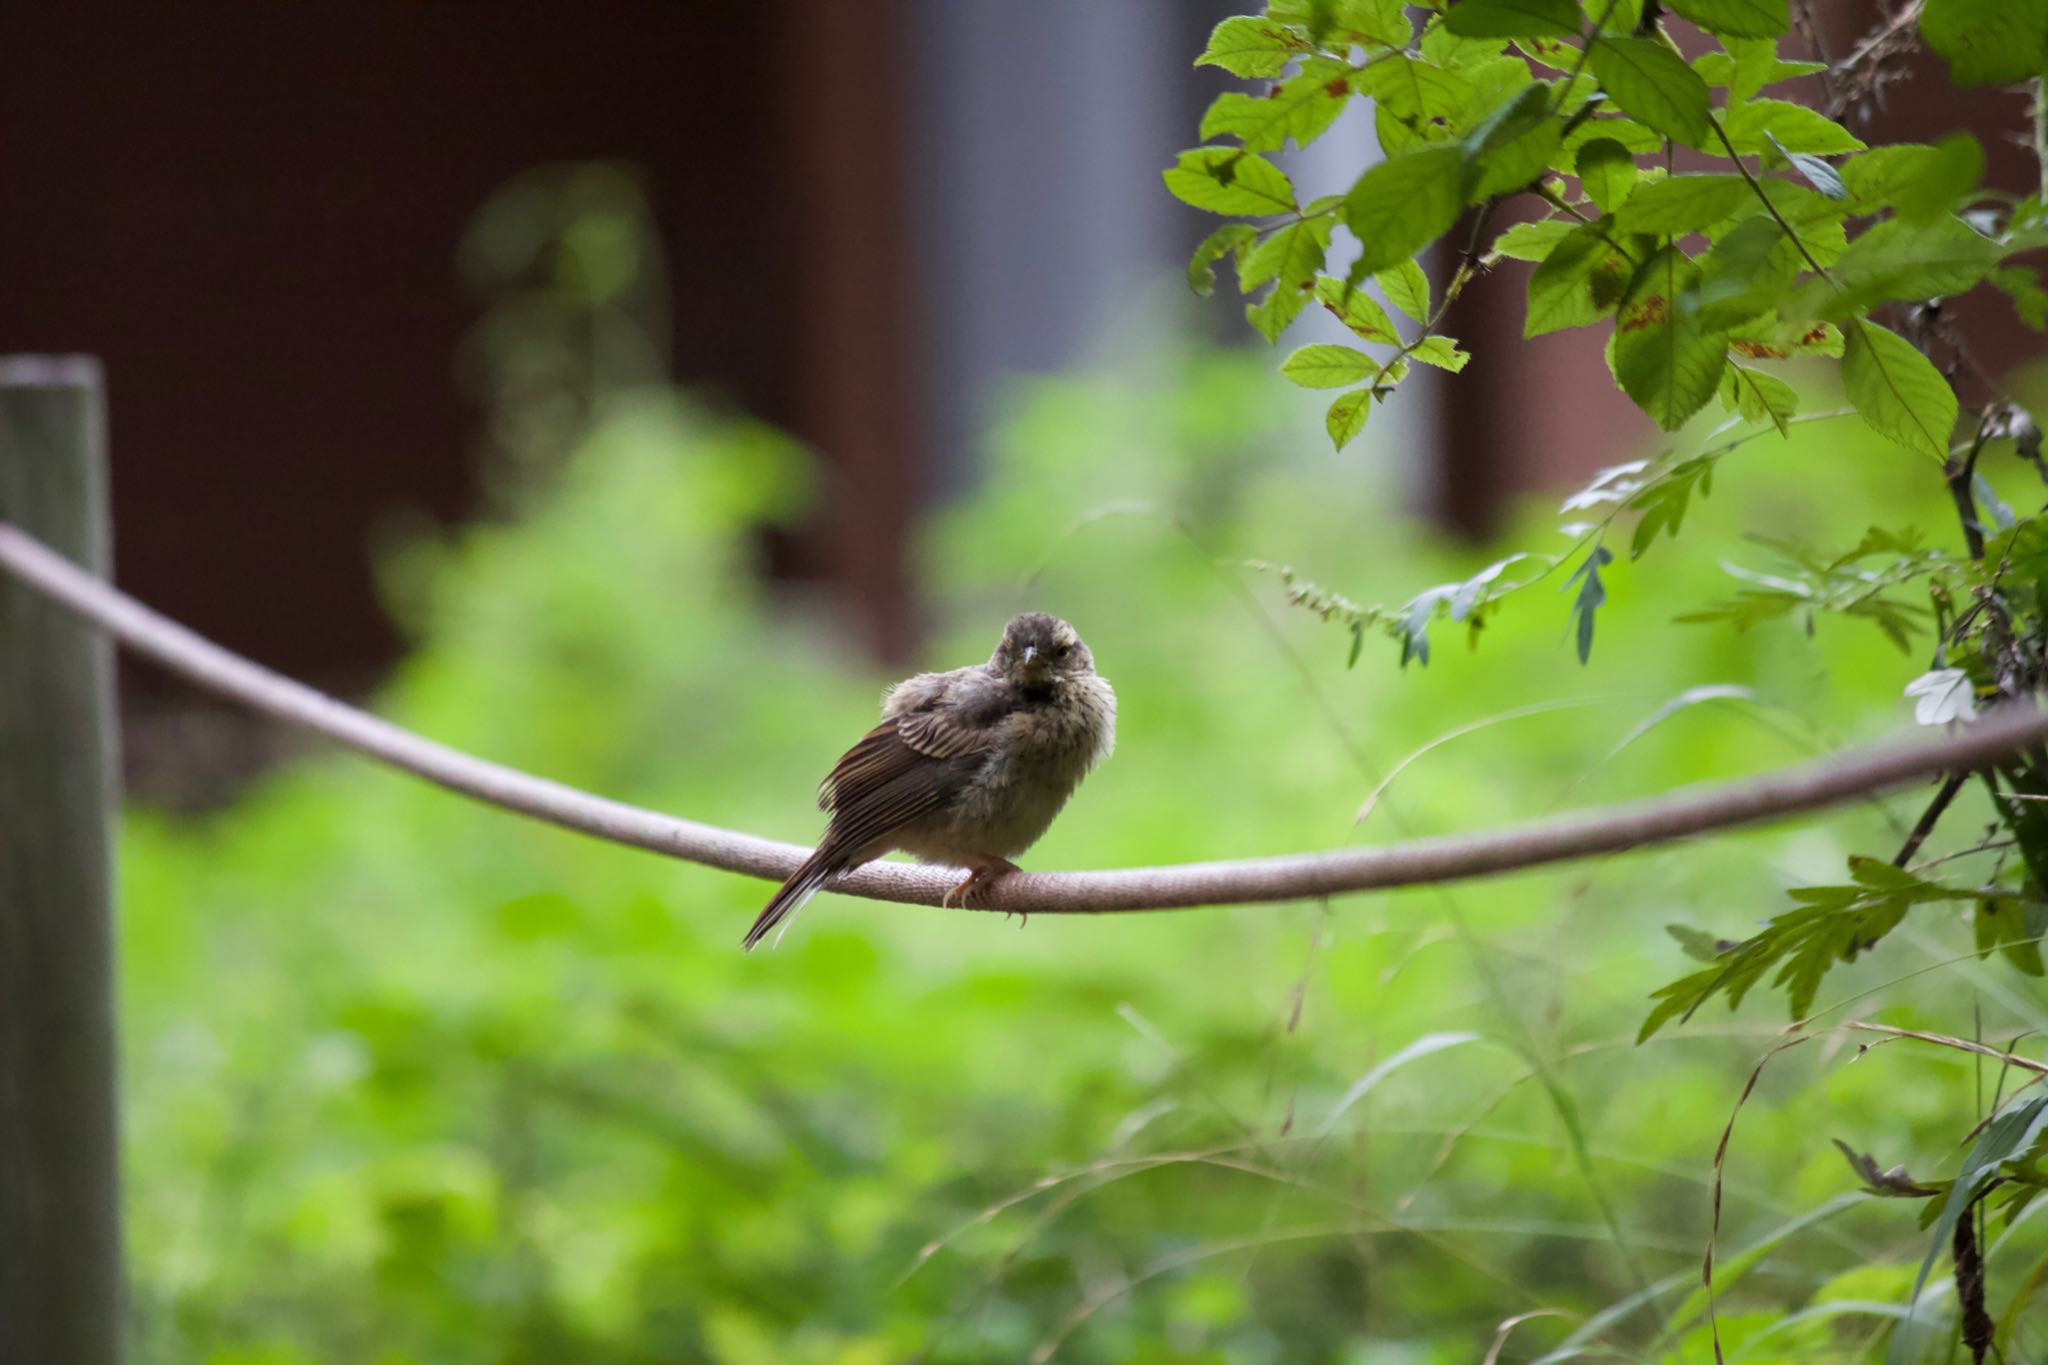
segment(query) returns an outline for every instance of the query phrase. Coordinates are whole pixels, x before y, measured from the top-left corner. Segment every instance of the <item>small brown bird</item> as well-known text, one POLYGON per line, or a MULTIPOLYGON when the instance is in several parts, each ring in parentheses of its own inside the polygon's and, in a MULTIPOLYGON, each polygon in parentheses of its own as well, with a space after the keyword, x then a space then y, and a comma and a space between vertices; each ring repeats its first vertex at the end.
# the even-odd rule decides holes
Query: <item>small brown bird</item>
POLYGON ((743 940, 747 950, 795 913, 832 877, 897 849, 924 860, 966 868, 970 874, 948 895, 966 898, 979 883, 1016 869, 1012 861, 1042 835, 1086 773, 1113 749, 1116 702, 1113 690, 1094 670, 1092 655, 1069 624, 1048 614, 1028 613, 1013 617, 988 663, 914 676, 885 692, 881 723, 841 758, 819 788, 819 806, 832 816, 819 846, 773 896, 743 940))

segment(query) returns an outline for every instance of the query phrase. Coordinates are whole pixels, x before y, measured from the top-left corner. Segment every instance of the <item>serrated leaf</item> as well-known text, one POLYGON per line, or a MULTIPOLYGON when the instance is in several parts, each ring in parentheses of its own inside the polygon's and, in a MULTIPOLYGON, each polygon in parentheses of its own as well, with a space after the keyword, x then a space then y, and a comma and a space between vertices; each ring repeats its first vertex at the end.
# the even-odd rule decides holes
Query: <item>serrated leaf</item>
POLYGON ((1904 446, 1938 461, 1945 461, 1958 412, 1957 396, 1932 363, 1907 341, 1874 322, 1860 321, 1844 325, 1843 383, 1850 402, 1873 429, 1904 446))
POLYGON ((1704 321, 1714 325, 1734 325, 1775 309, 1783 292, 1802 268, 1800 256, 1775 220, 1761 214, 1744 221, 1720 238, 1702 261, 1699 285, 1686 306, 1700 313, 1704 321))
POLYGON ((1683 295, 1697 285, 1699 268, 1676 247, 1666 247, 1639 272, 1617 315, 1612 351, 1614 374, 1624 391, 1665 430, 1677 430, 1716 393, 1726 361, 1726 338, 1680 306, 1683 295))
POLYGON ((1465 153, 1475 171, 1466 195, 1473 203, 1521 188, 1539 179, 1559 151, 1563 123, 1553 111, 1553 91, 1550 83, 1538 82, 1521 87, 1475 127, 1465 140, 1465 153))
POLYGON ((1592 322, 1608 309, 1593 296, 1592 284, 1601 276, 1618 277, 1622 271, 1623 260, 1602 234, 1602 223, 1579 225, 1558 243, 1538 266, 1530 280, 1524 334, 1526 338, 1592 322))
POLYGON ((1229 223, 1215 230, 1199 245, 1190 260, 1187 271, 1190 288, 1198 295, 1207 296, 1212 292, 1215 284, 1214 263, 1226 255, 1236 255, 1241 262, 1244 250, 1257 236, 1257 229, 1248 223, 1229 223))
POLYGON ((1720 36, 1755 38, 1774 38, 1788 33, 1790 26, 1787 0, 1664 0, 1669 8, 1699 27, 1720 36))
POLYGON ((1431 288, 1426 273, 1413 259, 1405 259, 1396 265, 1377 274, 1375 278, 1388 302, 1416 322, 1428 322, 1431 305, 1431 288))
POLYGON ((1469 361, 1471 355, 1458 347, 1453 339, 1439 335, 1433 335, 1420 339, 1408 352, 1415 360, 1455 373, 1461 371, 1469 361))
POLYGON ((1731 216, 1750 194, 1746 181, 1736 174, 1684 174, 1638 185, 1617 213, 1618 225, 1624 230, 1665 237, 1680 236, 1706 228, 1731 216))
POLYGON ((1842 334, 1832 323, 1787 322, 1772 318, 1738 326, 1729 334, 1729 349, 1736 355, 1749 359, 1780 360, 1802 355, 1839 356, 1843 354, 1842 334))
POLYGON ((1639 172, 1632 153, 1618 141, 1607 137, 1597 137, 1577 147, 1574 161, 1575 171, 1586 193, 1604 213, 1611 213, 1625 200, 1638 181, 1639 172))
POLYGON ((1706 147, 1712 138, 1711 101, 1707 86, 1676 51, 1656 39, 1633 37, 1603 37, 1593 45, 1587 62, 1603 88, 1621 109, 1663 135, 1692 147, 1706 147))
POLYGON ((1296 287, 1283 287, 1275 285, 1263 298, 1247 307, 1246 318, 1268 343, 1276 343, 1280 335, 1305 307, 1310 297, 1309 290, 1296 287))
POLYGON ((1448 32, 1466 37, 1511 38, 1574 37, 1580 33, 1581 17, 1575 0, 1459 0, 1445 11, 1443 22, 1448 32))
POLYGON ((1459 147, 1429 147, 1399 155, 1366 170, 1345 198, 1345 222, 1361 245, 1361 254, 1353 269, 1363 274, 1389 268, 1414 255, 1449 230, 1464 207, 1467 166, 1459 147))
POLYGON ((1371 391, 1366 388, 1358 388, 1339 395, 1330 405, 1326 414, 1326 430, 1336 450, 1341 451, 1364 430, 1371 411, 1371 391))
POLYGON ((1333 217, 1327 214, 1293 223, 1273 233, 1242 257, 1240 269, 1240 287, 1245 293, 1268 281, 1275 281, 1283 288, 1298 288, 1310 280, 1322 266, 1334 224, 1333 217))
POLYGON ((1926 222, 1911 222, 1896 218, 1878 222, 1850 243, 1834 265, 1833 284, 1816 280, 1813 293, 1819 305, 1808 313, 1837 321, 1884 301, 1940 298, 1968 292, 2000 262, 2001 248, 1958 219, 1950 216, 1926 222))
POLYGON ((1353 384, 1377 375, 1381 367, 1373 358, 1348 346, 1325 343, 1314 343, 1297 348, 1282 364, 1281 373, 1292 382, 1305 388, 1332 388, 1353 384))
POLYGON ((1786 61, 1779 58, 1775 41, 1727 37, 1722 40, 1729 56, 1730 68, 1726 79, 1730 106, 1753 97, 1761 88, 1827 69, 1822 62, 1786 61))
POLYGON ((1967 134, 1954 134, 1936 145, 1898 144, 1874 148, 1845 162, 1839 171, 1858 212, 1871 213, 1889 205, 1901 219, 1922 220, 1943 216, 1980 184, 1984 169, 1984 155, 1978 140, 1967 134))
POLYGON ((1200 209, 1223 214, 1267 215, 1292 211, 1295 207, 1293 186, 1284 173, 1257 154, 1224 147, 1200 147, 1181 153, 1175 165, 1162 173, 1166 188, 1182 201, 1200 209))
POLYGON ((1453 123, 1474 97, 1475 87, 1466 77, 1430 62, 1404 56, 1374 62, 1355 77, 1354 88, 1375 101, 1375 123, 1384 149, 1391 157, 1416 146, 1439 141, 1454 135, 1453 123))
POLYGON ((1491 249, 1494 253, 1507 258, 1536 262, 1544 261, 1559 243, 1572 234, 1576 224, 1564 218, 1554 218, 1537 222, 1518 224, 1507 229, 1495 240, 1491 249))
POLYGON ((1384 310, 1361 288, 1330 276, 1316 278, 1314 291, 1317 301, 1350 330, 1367 341, 1393 345, 1400 344, 1400 337, 1384 310))
POLYGON ((1220 67, 1240 77, 1271 77, 1279 74, 1293 57, 1314 49, 1306 39, 1284 25, 1259 16, 1240 15, 1224 19, 1212 31, 1205 49, 1193 65, 1220 67))
POLYGON ((2048 0, 1928 0, 1919 19, 1920 34, 1928 46, 1949 63, 1952 84, 1961 87, 2013 84, 2042 73, 2048 53, 2048 0))
POLYGON ((1722 127, 1737 152, 1763 154, 1774 150, 1773 141, 1789 151, 1831 155, 1863 150, 1865 144, 1838 124, 1812 108, 1792 102, 1772 99, 1747 99, 1728 109, 1722 127))
POLYGON ((1248 151, 1278 150, 1290 136, 1299 148, 1309 146, 1341 113, 1350 96, 1350 69, 1345 63, 1315 57, 1304 63, 1302 71, 1263 97, 1234 92, 1219 95, 1210 105, 1199 127, 1203 139, 1235 136, 1248 151))
POLYGON ((1335 0, 1334 18, 1345 33, 1367 44, 1377 44, 1397 49, 1407 47, 1413 35, 1413 27, 1407 17, 1405 0, 1335 0))
POLYGON ((1775 376, 1739 365, 1730 364, 1721 385, 1720 396, 1722 403, 1748 421, 1770 421, 1782 435, 1789 434, 1788 420, 1797 413, 1797 395, 1790 385, 1775 376))

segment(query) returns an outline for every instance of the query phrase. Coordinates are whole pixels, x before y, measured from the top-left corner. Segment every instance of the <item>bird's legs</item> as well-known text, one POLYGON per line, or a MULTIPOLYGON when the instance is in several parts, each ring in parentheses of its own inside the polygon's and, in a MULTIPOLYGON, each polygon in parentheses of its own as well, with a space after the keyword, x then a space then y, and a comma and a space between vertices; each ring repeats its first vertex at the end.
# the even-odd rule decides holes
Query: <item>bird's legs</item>
MULTIPOLYGON (((950 908, 956 896, 962 908, 970 908, 974 891, 999 877, 1022 870, 1013 863, 1003 858, 989 857, 970 865, 967 877, 949 891, 942 900, 942 907, 950 908)), ((1029 918, 1017 912, 1027 923, 1029 918)))

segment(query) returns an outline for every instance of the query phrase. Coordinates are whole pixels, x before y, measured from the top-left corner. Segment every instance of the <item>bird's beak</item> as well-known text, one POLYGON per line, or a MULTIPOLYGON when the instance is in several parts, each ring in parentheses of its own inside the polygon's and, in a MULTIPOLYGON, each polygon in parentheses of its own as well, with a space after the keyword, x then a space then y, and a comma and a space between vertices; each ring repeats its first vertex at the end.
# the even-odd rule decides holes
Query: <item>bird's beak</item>
POLYGON ((1038 652, 1035 646, 1026 645, 1021 662, 1022 666, 1028 669, 1032 666, 1038 652))

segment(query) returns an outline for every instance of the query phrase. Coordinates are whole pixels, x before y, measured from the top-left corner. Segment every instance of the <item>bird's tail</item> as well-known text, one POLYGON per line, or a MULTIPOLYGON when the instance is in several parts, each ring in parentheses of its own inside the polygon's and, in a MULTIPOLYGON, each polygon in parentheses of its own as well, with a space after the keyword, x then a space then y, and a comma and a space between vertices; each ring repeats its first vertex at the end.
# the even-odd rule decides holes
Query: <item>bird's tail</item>
POLYGON ((743 950, 750 950, 779 925, 796 914, 840 867, 837 859, 829 859, 823 847, 809 857, 782 885, 767 904, 743 939, 743 950))

